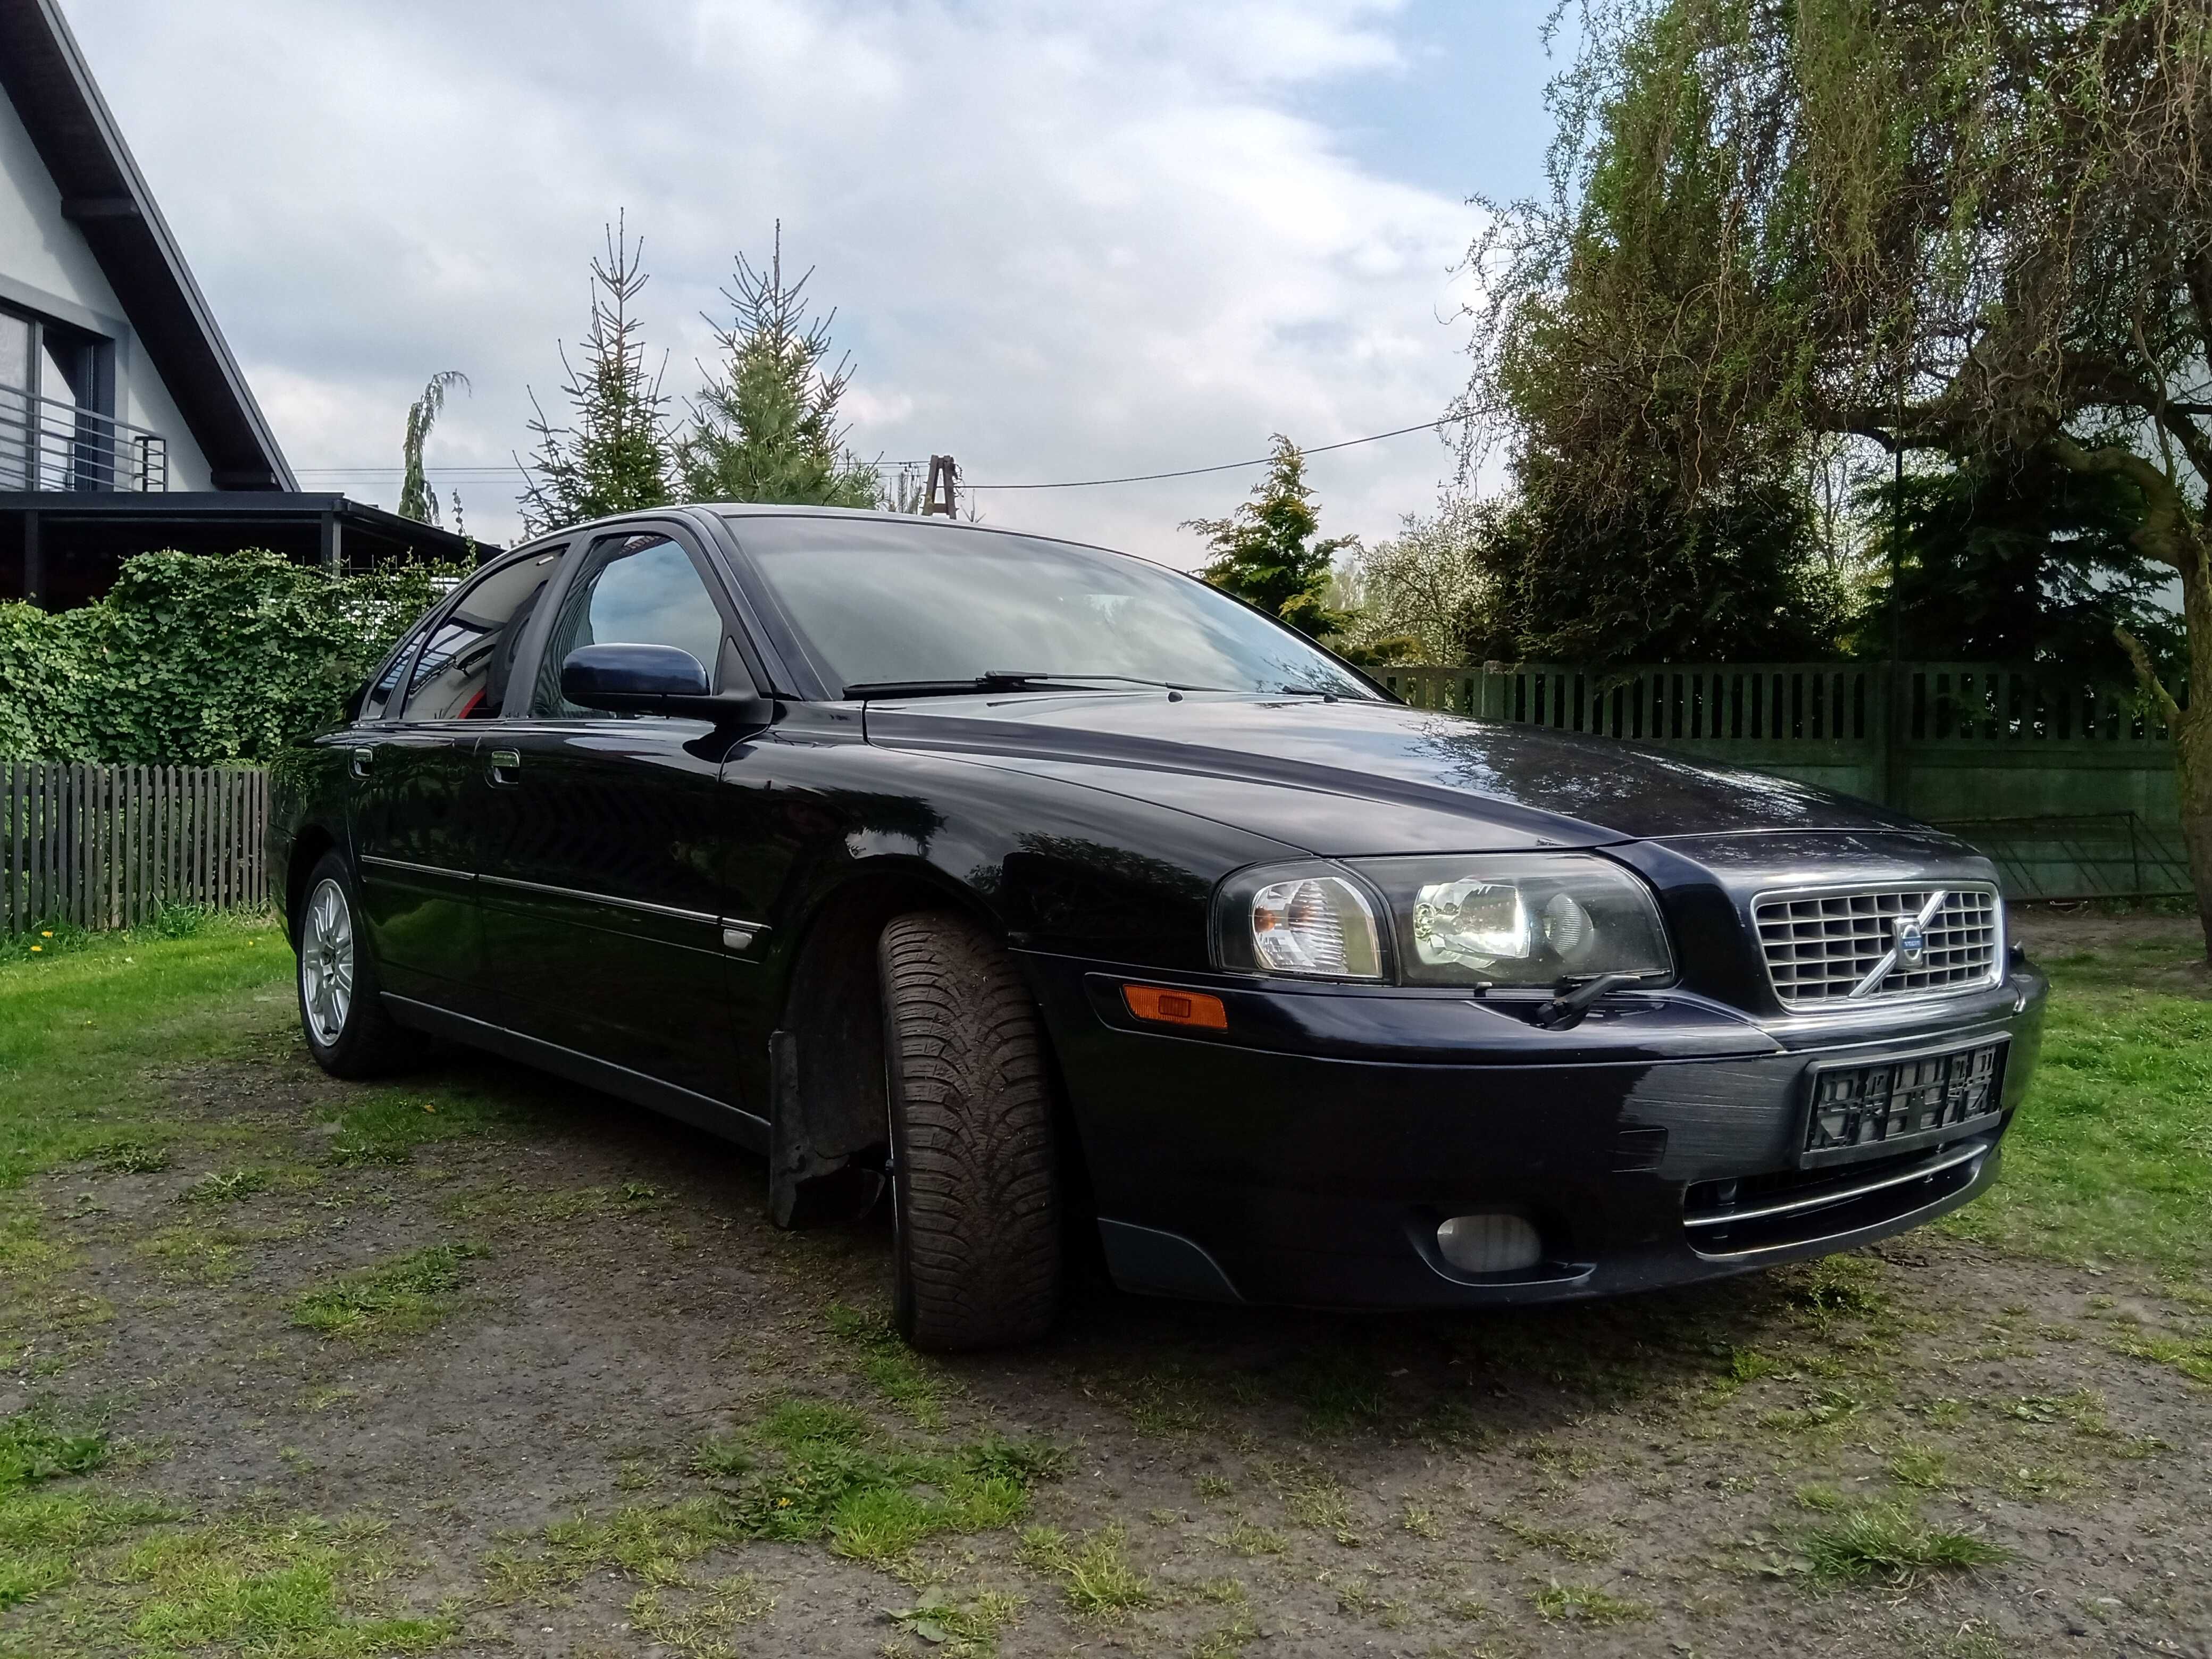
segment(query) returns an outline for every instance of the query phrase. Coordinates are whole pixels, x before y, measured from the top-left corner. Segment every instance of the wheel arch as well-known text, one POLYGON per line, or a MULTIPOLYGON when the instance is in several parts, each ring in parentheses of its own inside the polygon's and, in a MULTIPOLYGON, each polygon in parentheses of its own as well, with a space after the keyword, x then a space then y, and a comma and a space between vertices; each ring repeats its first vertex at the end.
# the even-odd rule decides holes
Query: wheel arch
MULTIPOLYGON (((791 956, 769 1039, 770 1208, 780 1225, 809 1214, 800 1189, 830 1182, 850 1165, 872 1162, 885 1144, 884 1021, 878 953, 884 928, 897 915, 934 910, 957 913, 978 923, 1004 947, 1009 931, 984 895, 924 860, 880 858, 858 866, 811 903, 791 956)), ((1040 1009, 1037 1027, 1052 1065, 1051 1038, 1040 1009)))
POLYGON ((340 841, 325 824, 312 821, 303 824, 292 838, 287 849, 281 896, 287 935, 296 949, 300 933, 301 908, 312 872, 327 853, 339 849, 340 841))
POLYGON ((788 1219, 790 1187, 826 1178, 884 1142, 883 1009, 877 952, 883 928, 896 916, 930 909, 954 910, 981 922, 1003 943, 1006 931, 981 897, 920 860, 871 860, 814 900, 793 947, 769 1042, 770 1053, 771 1182, 779 1220, 788 1219))

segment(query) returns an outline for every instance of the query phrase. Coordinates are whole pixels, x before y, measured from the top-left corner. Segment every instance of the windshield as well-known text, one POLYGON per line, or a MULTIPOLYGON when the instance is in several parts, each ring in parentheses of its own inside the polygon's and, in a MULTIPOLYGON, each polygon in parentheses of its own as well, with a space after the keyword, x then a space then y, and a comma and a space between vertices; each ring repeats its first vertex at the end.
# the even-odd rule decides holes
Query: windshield
POLYGON ((1200 581, 1139 559, 1060 542, 951 526, 766 516, 734 519, 732 526, 835 692, 851 687, 975 681, 988 676, 1115 677, 1177 686, 1277 694, 1290 690, 1368 700, 1374 692, 1300 635, 1248 610, 1200 581))

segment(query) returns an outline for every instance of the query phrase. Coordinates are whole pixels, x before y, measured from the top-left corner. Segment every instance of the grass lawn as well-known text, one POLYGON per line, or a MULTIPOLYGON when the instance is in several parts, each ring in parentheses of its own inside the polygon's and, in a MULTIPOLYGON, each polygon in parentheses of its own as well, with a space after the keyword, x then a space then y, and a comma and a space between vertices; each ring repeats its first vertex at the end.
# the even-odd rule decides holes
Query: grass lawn
POLYGON ((369 1086, 323 1078, 299 1046, 288 950, 266 918, 216 919, 188 932, 9 941, 0 946, 0 1659, 340 1659, 475 1652, 693 1659, 794 1651, 899 1659, 1106 1650, 1200 1656, 1844 1652, 1916 1659, 2190 1650, 2212 1620, 2212 990, 2185 929, 2083 923, 2038 951, 2057 988, 2039 1074, 1992 1193, 1937 1225, 1856 1254, 1675 1292, 1528 1312, 1376 1319, 1157 1303, 1080 1287, 1054 1340, 1022 1354, 917 1356, 890 1332, 882 1224, 786 1236, 766 1226, 759 1161, 602 1097, 465 1054, 369 1086))
POLYGON ((2177 929, 2145 939, 2124 939, 2044 962, 2055 987, 2040 1068, 2033 1093, 2005 1141, 2004 1173, 1993 1192, 1945 1223, 1952 1231, 2017 1250, 2081 1262, 2136 1259, 2184 1277, 2201 1274, 2212 1260, 2212 994, 2188 994, 2186 969, 2203 960, 2202 943, 2177 929))
POLYGON ((123 1158, 135 1146, 154 1158, 190 1127, 177 1119, 153 1072, 161 1066, 237 1051, 252 1040, 268 1041, 272 1002, 290 1003, 292 955, 271 918, 211 918, 186 937, 167 937, 153 931, 96 935, 67 933, 9 940, 0 950, 0 1188, 19 1184, 27 1176, 105 1148, 123 1158))

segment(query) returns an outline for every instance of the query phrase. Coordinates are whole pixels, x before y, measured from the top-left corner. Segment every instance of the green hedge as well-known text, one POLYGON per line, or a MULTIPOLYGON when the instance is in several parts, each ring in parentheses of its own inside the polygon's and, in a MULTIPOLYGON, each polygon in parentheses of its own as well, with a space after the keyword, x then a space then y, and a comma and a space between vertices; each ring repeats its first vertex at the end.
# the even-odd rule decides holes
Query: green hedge
POLYGON ((250 550, 208 557, 161 550, 130 559, 108 595, 89 605, 52 615, 24 603, 0 604, 0 757, 114 763, 268 763, 292 740, 337 720, 347 696, 459 568, 415 564, 338 577, 271 552, 250 550))

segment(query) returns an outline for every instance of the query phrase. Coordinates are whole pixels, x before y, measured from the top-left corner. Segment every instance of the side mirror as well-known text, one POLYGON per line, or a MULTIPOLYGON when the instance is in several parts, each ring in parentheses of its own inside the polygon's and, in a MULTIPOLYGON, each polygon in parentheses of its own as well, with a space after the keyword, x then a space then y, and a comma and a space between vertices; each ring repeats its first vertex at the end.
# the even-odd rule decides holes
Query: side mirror
POLYGON ((570 653, 562 661, 560 681, 563 698, 581 707, 623 714, 654 714, 710 721, 719 728, 766 726, 773 720, 774 706, 769 699, 742 694, 713 693, 707 671, 696 657, 678 647, 640 643, 586 645, 570 653))

